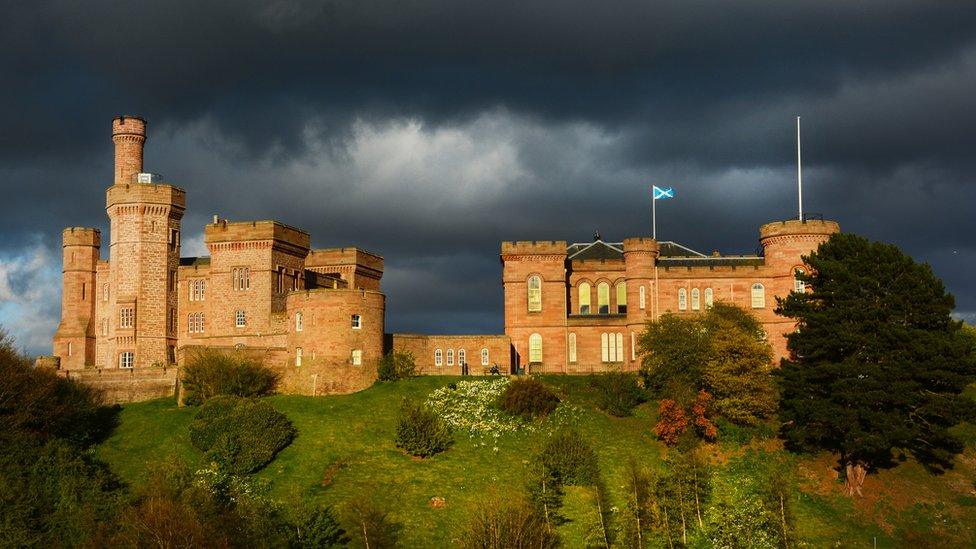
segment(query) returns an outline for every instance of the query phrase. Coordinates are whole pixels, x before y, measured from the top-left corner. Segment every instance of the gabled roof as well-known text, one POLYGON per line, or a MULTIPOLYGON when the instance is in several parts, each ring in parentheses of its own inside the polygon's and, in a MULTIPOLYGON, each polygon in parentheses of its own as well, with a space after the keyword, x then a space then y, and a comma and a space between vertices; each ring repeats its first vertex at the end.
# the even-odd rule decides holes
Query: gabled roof
POLYGON ((211 259, 208 255, 203 257, 180 257, 180 266, 201 266, 210 265, 211 259))
POLYGON ((691 249, 687 247, 672 241, 661 241, 659 244, 660 250, 659 257, 663 258, 668 257, 706 257, 706 255, 691 249))
POLYGON ((575 243, 567 247, 568 260, 619 260, 623 259, 623 243, 608 243, 601 240, 597 240, 590 243, 575 243))

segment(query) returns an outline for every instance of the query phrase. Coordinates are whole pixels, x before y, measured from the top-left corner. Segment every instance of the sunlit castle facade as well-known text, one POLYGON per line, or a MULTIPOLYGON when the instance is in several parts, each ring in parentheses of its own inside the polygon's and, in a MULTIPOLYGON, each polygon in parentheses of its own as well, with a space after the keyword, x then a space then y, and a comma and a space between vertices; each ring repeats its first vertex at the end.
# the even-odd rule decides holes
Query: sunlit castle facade
POLYGON ((501 249, 505 303, 505 333, 511 338, 516 363, 532 372, 582 373, 612 369, 636 370, 640 363, 636 340, 647 322, 666 314, 699 315, 717 301, 732 303, 753 313, 762 323, 774 351, 776 363, 787 354, 785 335, 795 329, 793 321, 775 314, 776 298, 805 289, 795 275, 806 268, 801 260, 840 228, 836 222, 811 219, 773 222, 759 228, 760 254, 748 256, 705 255, 673 242, 637 237, 609 243, 596 236, 593 242, 569 244, 565 241, 530 241, 502 242, 501 249))

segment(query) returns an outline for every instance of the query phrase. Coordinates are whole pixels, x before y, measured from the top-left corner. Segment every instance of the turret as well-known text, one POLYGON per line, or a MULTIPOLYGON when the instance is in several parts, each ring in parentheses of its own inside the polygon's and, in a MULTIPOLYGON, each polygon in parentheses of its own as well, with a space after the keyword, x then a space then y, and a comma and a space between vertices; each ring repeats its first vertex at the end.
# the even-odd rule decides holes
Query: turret
POLYGON ((779 265, 787 272, 799 263, 800 256, 808 255, 829 238, 831 234, 841 232, 838 222, 830 221, 809 219, 807 220, 789 220, 770 223, 760 226, 760 242, 763 247, 766 265, 772 267, 776 270, 779 265))
POLYGON ((130 116, 119 116, 113 120, 113 128, 112 137, 115 144, 115 159, 114 184, 118 185, 133 182, 137 173, 143 172, 143 149, 146 138, 146 130, 147 124, 144 119, 130 116))
POLYGON ((62 315, 61 322, 54 339, 54 354, 60 358, 60 367, 66 369, 82 368, 95 363, 95 333, 94 329, 96 282, 96 265, 99 259, 101 238, 100 231, 96 229, 74 227, 63 230, 63 264, 62 315))

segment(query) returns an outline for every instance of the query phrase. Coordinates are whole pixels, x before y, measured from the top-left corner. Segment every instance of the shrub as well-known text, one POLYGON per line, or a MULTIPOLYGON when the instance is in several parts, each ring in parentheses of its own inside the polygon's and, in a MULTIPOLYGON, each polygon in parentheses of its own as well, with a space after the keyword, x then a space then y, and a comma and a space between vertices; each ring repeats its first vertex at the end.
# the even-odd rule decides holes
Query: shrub
POLYGON ((500 407, 508 413, 528 419, 545 416, 552 412, 559 405, 560 399, 548 386, 533 378, 526 378, 510 382, 500 397, 498 403, 500 407))
POLYGON ((184 403, 191 405, 199 405, 218 395, 231 395, 241 397, 256 397, 272 394, 277 386, 278 375, 260 362, 242 357, 232 356, 208 349, 200 352, 190 359, 184 367, 182 374, 182 388, 184 395, 184 403))
POLYGON ((688 424, 688 420, 683 408, 673 400, 665 399, 660 401, 659 410, 659 420, 654 428, 655 433, 659 439, 669 446, 677 444, 681 435, 685 432, 688 424))
POLYGON ((718 433, 717 427, 710 419, 712 412, 712 405, 713 399, 712 395, 701 389, 691 407, 692 415, 698 435, 704 439, 710 441, 714 441, 718 433))
MULTIPOLYGON (((352 525, 350 532, 353 545, 370 548, 387 548, 397 547, 403 525, 393 519, 386 506, 382 505, 371 495, 360 495, 348 503, 344 515, 346 523, 352 525)), ((366 490, 364 494, 375 494, 374 490, 366 490)))
POLYGON ((408 351, 398 351, 392 350, 384 356, 379 363, 377 372, 379 381, 395 381, 415 376, 416 368, 415 359, 412 353, 408 351))
POLYGON ((507 498, 503 501, 490 501, 480 506, 469 518, 459 535, 461 547, 472 549, 504 549, 518 547, 529 547, 543 549, 559 547, 559 539, 558 535, 536 508, 522 499, 511 500, 507 498))
POLYGON ((568 485, 591 485, 599 478, 599 467, 597 455, 580 433, 574 430, 563 430, 554 434, 549 440, 538 457, 538 462, 556 478, 561 482, 568 485))
POLYGON ((424 404, 406 399, 401 408, 400 415, 396 429, 395 438, 396 446, 417 457, 429 457, 445 450, 454 442, 449 428, 442 418, 424 404))
POLYGON ((248 474, 259 470, 272 461, 277 453, 291 443, 297 432, 289 419, 266 402, 231 396, 215 396, 202 406, 190 427, 190 440, 195 447, 206 453, 207 459, 217 464, 226 471, 233 474, 248 474))
POLYGON ((326 506, 305 506, 299 510, 293 527, 290 543, 291 547, 314 548, 337 547, 346 545, 350 539, 345 536, 345 532, 341 527, 332 507, 326 506))
POLYGON ((633 409, 645 400, 644 390, 637 383, 637 375, 619 371, 612 371, 601 374, 590 375, 590 384, 598 391, 598 406, 608 414, 619 417, 632 416, 633 409))

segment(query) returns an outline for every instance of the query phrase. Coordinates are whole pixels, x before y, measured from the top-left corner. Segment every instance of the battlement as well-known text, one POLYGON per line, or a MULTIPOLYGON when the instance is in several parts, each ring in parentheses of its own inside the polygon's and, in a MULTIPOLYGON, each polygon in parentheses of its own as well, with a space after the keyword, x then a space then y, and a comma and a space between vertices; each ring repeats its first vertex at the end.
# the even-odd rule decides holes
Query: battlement
POLYGON ((565 255, 567 251, 567 241, 546 241, 503 241, 501 244, 501 255, 565 255))
POLYGON ((320 249, 312 250, 306 260, 306 268, 325 267, 329 266, 352 265, 363 266, 376 271, 382 272, 384 268, 384 258, 376 254, 354 247, 344 247, 342 248, 320 249))
POLYGON ((106 207, 110 208, 117 205, 130 204, 157 204, 174 206, 182 210, 186 208, 186 191, 179 187, 167 184, 141 184, 128 182, 114 185, 106 190, 106 207))
POLYGON ((650 252, 655 254, 659 253, 660 249, 658 242, 654 239, 649 237, 633 237, 624 239, 623 243, 624 253, 633 252, 650 252))
POLYGON ((100 247, 101 241, 100 229, 80 227, 70 227, 64 229, 62 234, 63 246, 83 246, 100 247))
POLYGON ((310 235, 304 230, 271 220, 232 222, 222 219, 204 226, 205 242, 208 244, 230 242, 265 241, 269 240, 289 244, 307 251, 310 245, 310 235))
POLYGON ((140 117, 128 115, 122 115, 114 118, 112 125, 112 132, 113 138, 117 136, 125 136, 142 137, 144 140, 146 136, 147 124, 146 120, 140 117))
POLYGON ((115 148, 114 184, 118 185, 131 182, 134 175, 143 171, 143 149, 146 137, 147 122, 142 118, 130 116, 120 116, 113 119, 112 128, 112 137, 115 148))
POLYGON ((840 232, 840 228, 837 222, 826 220, 811 219, 802 221, 794 219, 774 222, 765 224, 760 227, 760 241, 778 236, 797 235, 826 236, 840 232))

